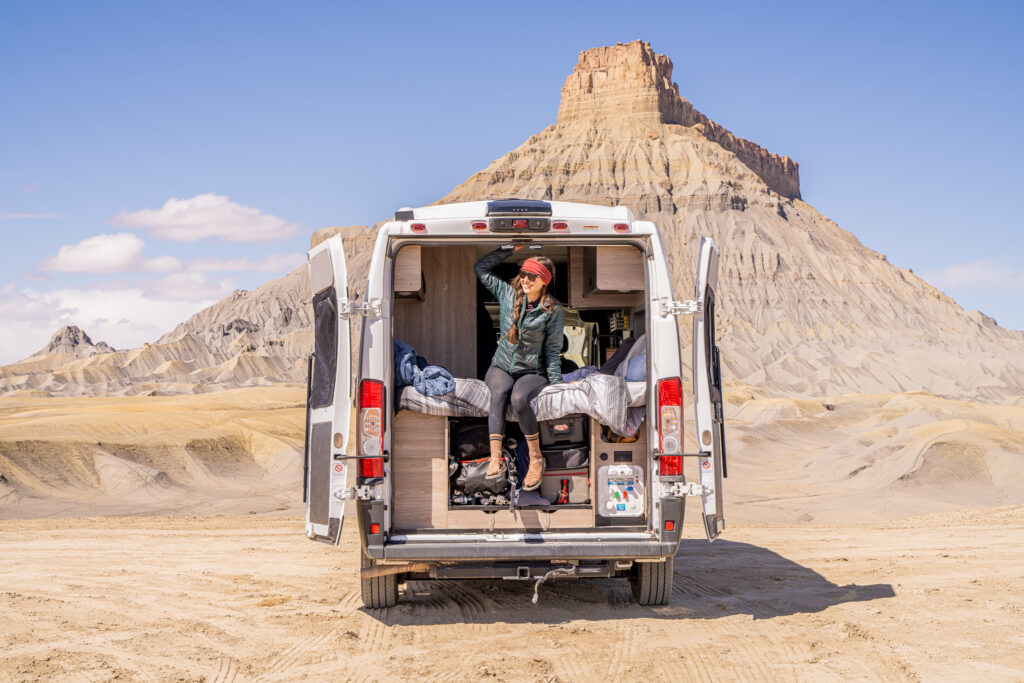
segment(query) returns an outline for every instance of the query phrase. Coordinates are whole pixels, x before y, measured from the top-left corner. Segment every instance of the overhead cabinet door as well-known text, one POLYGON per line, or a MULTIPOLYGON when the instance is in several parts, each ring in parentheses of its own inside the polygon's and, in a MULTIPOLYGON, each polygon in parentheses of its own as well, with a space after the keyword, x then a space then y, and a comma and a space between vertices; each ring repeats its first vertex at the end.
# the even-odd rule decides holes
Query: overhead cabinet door
POLYGON ((719 252, 713 240, 703 237, 700 244, 695 299, 703 304, 701 312, 694 316, 693 345, 694 396, 695 420, 699 453, 699 483, 711 492, 702 496, 703 518, 708 539, 715 539, 724 528, 723 493, 723 479, 726 475, 724 425, 719 350, 716 343, 715 330, 715 313, 719 252))
POLYGON ((306 534, 309 538, 338 544, 343 521, 344 493, 348 472, 347 459, 351 403, 350 390, 351 357, 349 322, 346 312, 348 303, 346 265, 341 237, 336 235, 313 248, 307 256, 314 316, 314 353, 310 367, 307 409, 307 431, 305 461, 306 491, 306 534))

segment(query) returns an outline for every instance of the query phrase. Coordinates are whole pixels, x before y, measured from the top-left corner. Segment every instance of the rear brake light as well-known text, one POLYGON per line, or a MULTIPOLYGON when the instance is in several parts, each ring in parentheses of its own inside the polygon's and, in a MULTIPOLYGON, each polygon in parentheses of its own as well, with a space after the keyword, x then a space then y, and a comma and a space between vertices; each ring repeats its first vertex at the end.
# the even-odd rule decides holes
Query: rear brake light
POLYGON ((487 223, 482 221, 473 221, 472 224, 472 229, 475 231, 487 231, 487 223))
POLYGON ((383 469, 383 458, 363 458, 358 461, 359 465, 358 470, 358 477, 365 478, 379 478, 384 476, 383 469))
POLYGON ((659 463, 659 476, 678 476, 683 474, 682 467, 682 456, 673 456, 659 455, 658 461, 659 463))
POLYGON ((554 230, 563 231, 568 230, 568 226, 567 222, 561 221, 557 221, 552 223, 551 227, 553 231, 554 230))
POLYGON ((674 531, 674 520, 665 520, 664 525, 665 531, 670 531, 668 532, 674 531))
POLYGON ((626 233, 630 232, 630 227, 628 223, 618 223, 614 225, 614 231, 621 233, 626 233))
MULTIPOLYGON (((682 449, 682 387, 681 380, 677 377, 660 380, 657 385, 658 401, 658 416, 659 450, 661 454, 680 454, 682 449)), ((659 456, 660 474, 681 474, 681 458, 676 458, 674 463, 672 457, 659 456), (669 472, 665 470, 679 470, 674 472, 669 472)))
POLYGON ((410 227, 411 231, 417 233, 425 233, 427 230, 425 224, 419 223, 413 223, 410 227))
POLYGON ((370 533, 375 535, 380 533, 380 524, 378 523, 372 523, 370 529, 370 533))
POLYGON ((514 219, 512 223, 514 229, 527 229, 529 225, 528 219, 514 219))
MULTIPOLYGON (((382 454, 384 388, 383 383, 377 380, 363 380, 360 385, 359 404, 359 451, 361 455, 370 456, 376 456, 382 454)), ((382 461, 376 458, 381 473, 375 475, 363 474, 364 467, 370 467, 371 460, 360 460, 360 476, 382 476, 382 461)))

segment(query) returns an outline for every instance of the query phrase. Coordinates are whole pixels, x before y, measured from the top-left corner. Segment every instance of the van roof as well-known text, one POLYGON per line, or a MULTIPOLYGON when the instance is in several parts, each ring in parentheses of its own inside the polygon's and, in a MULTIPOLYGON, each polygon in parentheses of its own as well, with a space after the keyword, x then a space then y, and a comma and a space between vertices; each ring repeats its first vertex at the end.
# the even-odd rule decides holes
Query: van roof
MULTIPOLYGON (((486 216, 488 211, 488 200, 426 206, 415 208, 404 207, 395 213, 398 220, 400 215, 407 220, 478 218, 486 216)), ((605 206, 571 202, 549 201, 544 203, 551 205, 551 219, 581 219, 635 221, 635 216, 629 208, 624 206, 605 206)))

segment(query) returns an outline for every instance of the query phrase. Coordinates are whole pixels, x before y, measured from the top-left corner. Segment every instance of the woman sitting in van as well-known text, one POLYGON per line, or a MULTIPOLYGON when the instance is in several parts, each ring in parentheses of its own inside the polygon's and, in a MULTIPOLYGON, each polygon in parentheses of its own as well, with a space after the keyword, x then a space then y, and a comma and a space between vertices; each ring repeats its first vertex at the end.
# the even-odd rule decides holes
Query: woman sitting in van
MULTIPOLYGON (((504 260, 508 252, 500 248, 478 260, 474 267, 477 277, 500 303, 500 334, 497 349, 484 379, 491 393, 488 419, 490 452, 490 460, 486 476, 491 480, 503 476, 501 450, 504 437, 506 407, 510 403, 527 443, 529 454, 529 467, 521 485, 524 490, 531 491, 540 487, 544 464, 539 442, 539 424, 530 402, 545 386, 562 382, 560 354, 563 342, 564 314, 561 305, 547 292, 554 275, 554 264, 549 258, 537 256, 526 259, 511 284, 504 281, 492 271, 504 260)), ((517 245, 516 252, 526 245, 517 245)))

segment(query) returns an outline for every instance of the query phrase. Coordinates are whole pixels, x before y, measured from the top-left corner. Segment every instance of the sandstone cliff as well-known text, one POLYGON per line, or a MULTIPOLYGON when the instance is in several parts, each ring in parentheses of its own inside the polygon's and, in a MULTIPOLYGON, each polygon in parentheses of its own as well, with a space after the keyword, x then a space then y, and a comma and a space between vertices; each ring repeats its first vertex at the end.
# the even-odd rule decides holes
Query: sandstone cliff
MULTIPOLYGON (((680 299, 692 288, 696 239, 711 235, 722 249, 719 320, 726 380, 792 396, 925 390, 943 396, 1003 401, 1024 394, 1024 333, 1005 330, 980 313, 963 311, 953 300, 906 270, 897 268, 799 198, 798 164, 730 133, 693 108, 671 80, 672 62, 640 41, 584 51, 564 86, 558 121, 475 174, 442 199, 442 203, 511 196, 624 205, 659 225, 680 299)), ((305 358, 311 349, 308 281, 303 268, 250 292, 239 292, 190 318, 158 341, 142 348, 81 358, 49 353, 0 369, 0 393, 39 391, 54 394, 137 393, 183 393, 250 384, 305 380, 305 358)), ((375 229, 357 227, 319 230, 313 243, 339 231, 345 237, 351 287, 356 294, 362 289, 375 229)))

